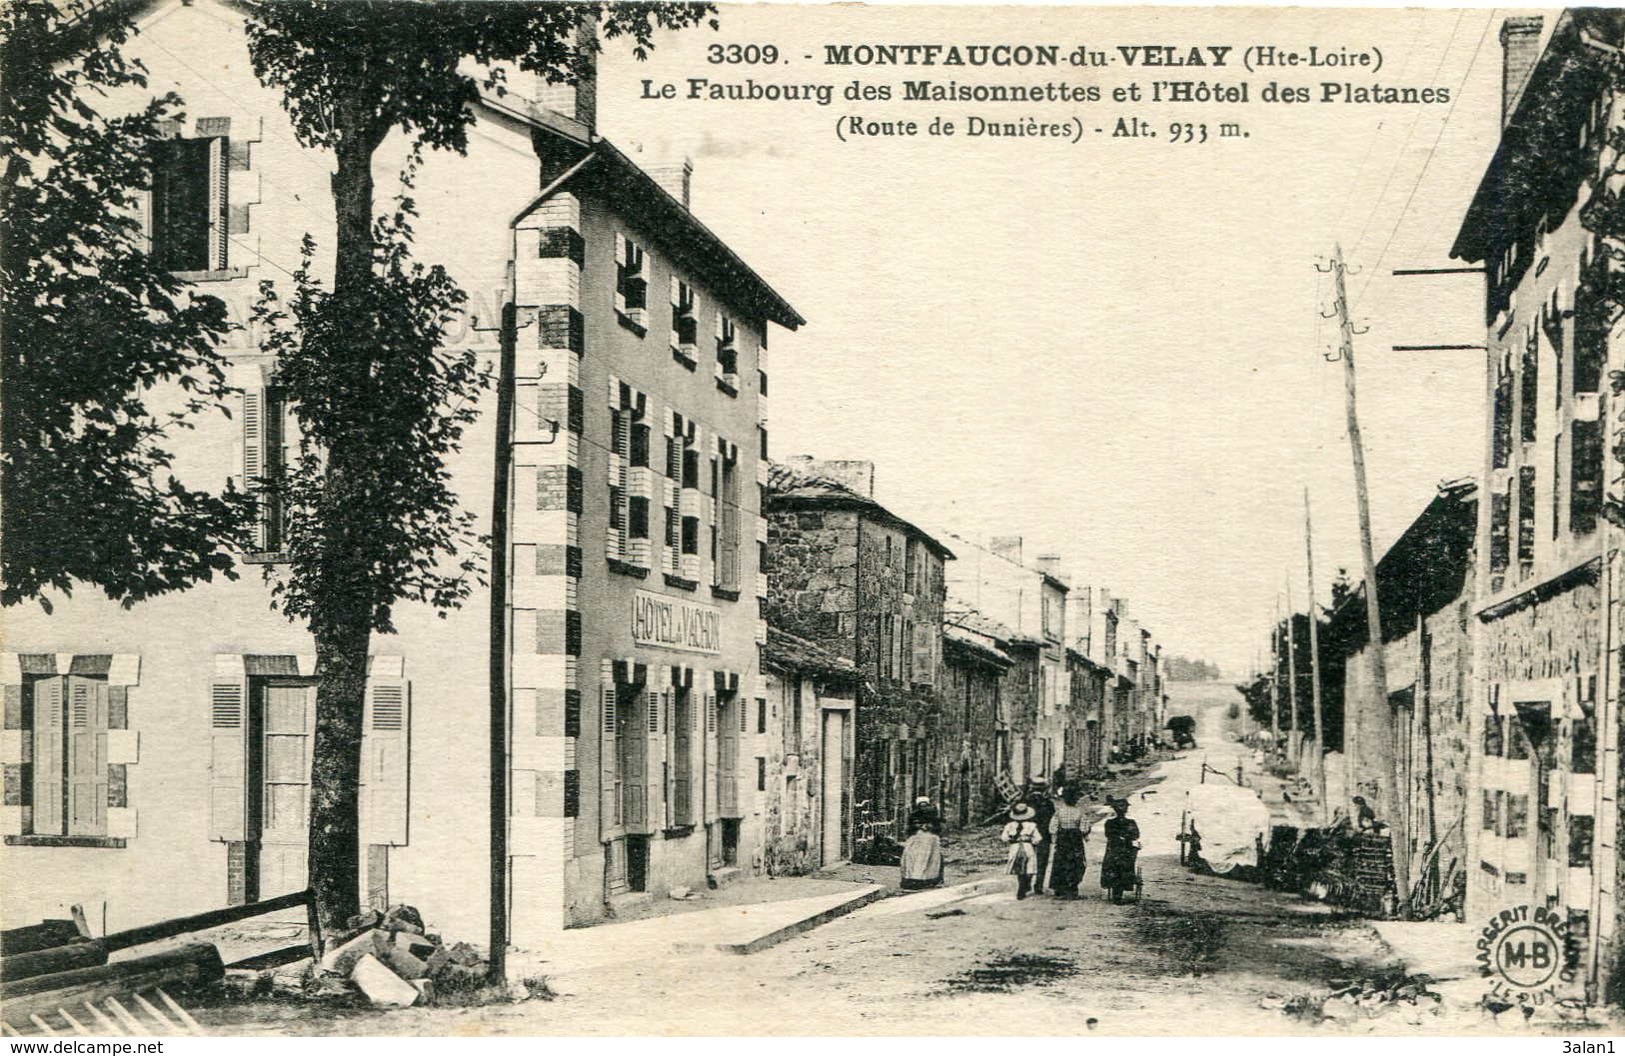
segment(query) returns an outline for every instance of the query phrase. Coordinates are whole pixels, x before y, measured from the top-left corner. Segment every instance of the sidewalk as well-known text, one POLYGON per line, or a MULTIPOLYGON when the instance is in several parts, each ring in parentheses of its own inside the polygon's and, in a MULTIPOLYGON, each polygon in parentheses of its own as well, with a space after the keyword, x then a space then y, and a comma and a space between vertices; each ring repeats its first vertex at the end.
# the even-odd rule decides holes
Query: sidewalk
POLYGON ((870 903, 884 894, 879 885, 859 885, 812 879, 788 878, 749 880, 725 888, 700 903, 671 901, 674 911, 631 921, 565 930, 544 949, 517 952, 510 957, 510 976, 545 975, 554 986, 578 974, 621 965, 645 965, 681 955, 711 956, 755 953, 870 903))

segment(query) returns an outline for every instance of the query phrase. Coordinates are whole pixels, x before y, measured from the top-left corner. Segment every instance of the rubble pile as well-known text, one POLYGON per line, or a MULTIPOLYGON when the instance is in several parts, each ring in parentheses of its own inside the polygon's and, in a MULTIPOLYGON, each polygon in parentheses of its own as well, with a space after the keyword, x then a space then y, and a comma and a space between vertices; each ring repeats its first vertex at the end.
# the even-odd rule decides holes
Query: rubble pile
POLYGON ((378 1008, 402 1008, 417 1005, 481 1003, 491 1000, 521 1000, 534 993, 534 987, 491 987, 487 981, 488 964, 480 950, 464 942, 449 942, 426 930, 420 913, 410 905, 396 905, 383 912, 368 910, 349 919, 345 929, 318 962, 308 958, 265 971, 227 972, 251 996, 271 995, 302 998, 356 1000, 378 1008))
POLYGON ((1423 1015, 1438 1015, 1443 996, 1430 988, 1429 976, 1396 974, 1367 979, 1351 980, 1330 980, 1329 989, 1311 991, 1284 1001, 1267 1001, 1264 1007, 1279 1007, 1283 1014, 1312 1022, 1327 1020, 1366 1019, 1393 1016, 1402 1018, 1411 1023, 1419 1023, 1423 1015))

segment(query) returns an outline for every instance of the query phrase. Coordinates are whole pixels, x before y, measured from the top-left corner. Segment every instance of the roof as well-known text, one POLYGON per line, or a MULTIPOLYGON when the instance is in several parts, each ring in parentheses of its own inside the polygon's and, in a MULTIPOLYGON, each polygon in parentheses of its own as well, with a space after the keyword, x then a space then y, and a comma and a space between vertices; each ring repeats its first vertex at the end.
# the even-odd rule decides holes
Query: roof
MULTIPOLYGON (((1385 641, 1397 640, 1414 629, 1418 615, 1430 615, 1461 598, 1473 561, 1477 520, 1477 482, 1465 480, 1444 484, 1426 508, 1384 554, 1377 564, 1378 597, 1385 641)), ((1332 613, 1328 633, 1334 641, 1347 642, 1347 653, 1360 649, 1368 640, 1363 582, 1332 613)))
POLYGON ((945 624, 943 630, 944 644, 951 649, 956 648, 970 653, 997 666, 1006 667, 1014 664, 1014 660, 998 646, 996 639, 965 627, 953 624, 945 624))
POLYGON ((851 661, 835 654, 812 642, 770 625, 767 630, 767 640, 760 650, 763 664, 781 672, 814 675, 834 680, 855 681, 858 677, 857 669, 851 661))
POLYGON ((524 120, 535 129, 539 147, 543 139, 575 161, 591 157, 591 163, 575 167, 556 191, 566 186, 614 203, 618 211, 635 222, 658 242, 664 253, 729 303, 792 330, 804 324, 805 319, 682 203, 608 140, 593 134, 586 145, 561 123, 545 120, 543 115, 504 108, 505 112, 524 120))
POLYGON ((1025 646, 1039 646, 1043 644, 1039 638, 1016 630, 980 612, 961 599, 951 596, 945 602, 944 627, 959 627, 986 638, 994 640, 1004 649, 1025 646))
POLYGON ((872 498, 850 489, 833 479, 775 462, 769 464, 767 478, 769 508, 788 509, 813 507, 853 509, 905 531, 931 548, 944 560, 952 560, 955 556, 951 550, 915 524, 894 514, 872 498))
POLYGON ((1553 206, 1566 208, 1583 173, 1586 152, 1578 148, 1574 133, 1605 81, 1606 55, 1583 42, 1585 33, 1617 45, 1625 36, 1625 14, 1599 9, 1568 9, 1559 15, 1550 39, 1530 73, 1458 231, 1450 256, 1469 261, 1482 261, 1493 255, 1511 234, 1522 231, 1553 206))

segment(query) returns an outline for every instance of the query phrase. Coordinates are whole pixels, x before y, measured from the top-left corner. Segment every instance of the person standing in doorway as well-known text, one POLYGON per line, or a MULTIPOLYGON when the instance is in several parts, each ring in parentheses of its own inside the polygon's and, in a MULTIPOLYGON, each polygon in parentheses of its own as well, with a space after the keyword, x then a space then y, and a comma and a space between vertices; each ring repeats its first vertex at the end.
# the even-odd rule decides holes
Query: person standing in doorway
POLYGON ((1038 857, 1036 848, 1044 844, 1044 836, 1034 820, 1035 814, 1033 807, 1024 802, 1018 802, 1010 808, 1009 819, 1001 834, 1002 841, 1008 845, 1007 871, 1017 876, 1017 900, 1024 900, 1032 889, 1034 878, 1038 873, 1038 857))

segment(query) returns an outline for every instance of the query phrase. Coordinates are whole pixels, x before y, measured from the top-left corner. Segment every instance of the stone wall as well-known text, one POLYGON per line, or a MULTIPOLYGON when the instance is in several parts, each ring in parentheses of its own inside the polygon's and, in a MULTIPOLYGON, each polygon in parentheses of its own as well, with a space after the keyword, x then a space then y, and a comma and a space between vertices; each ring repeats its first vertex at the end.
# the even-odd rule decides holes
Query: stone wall
POLYGON ((942 709, 933 744, 939 781, 935 798, 948 825, 958 827, 977 824, 1003 802, 994 789, 996 724, 1003 676, 997 666, 952 646, 945 649, 942 679, 942 709))
POLYGON ((857 661, 857 561, 859 517, 856 511, 839 509, 769 511, 768 564, 769 595, 767 605, 768 621, 845 659, 857 661))

